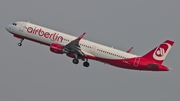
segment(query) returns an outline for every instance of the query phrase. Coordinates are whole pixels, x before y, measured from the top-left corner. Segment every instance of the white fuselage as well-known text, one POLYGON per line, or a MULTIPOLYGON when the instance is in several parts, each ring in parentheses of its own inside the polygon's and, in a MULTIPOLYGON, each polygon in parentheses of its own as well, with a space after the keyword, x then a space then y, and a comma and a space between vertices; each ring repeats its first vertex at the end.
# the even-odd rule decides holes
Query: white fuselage
MULTIPOLYGON (((12 28, 9 30, 11 33, 26 37, 26 38, 34 40, 45 44, 49 45, 53 43, 57 43, 62 45, 66 45, 67 44, 73 40, 77 38, 71 35, 60 32, 50 29, 40 26, 27 22, 18 22, 18 25, 14 27, 10 27, 12 28)), ((79 44, 80 44, 81 48, 82 51, 87 55, 93 56, 105 59, 110 59, 115 60, 120 59, 133 58, 138 56, 119 50, 115 49, 111 47, 109 47, 93 42, 83 39, 82 39, 79 44)))

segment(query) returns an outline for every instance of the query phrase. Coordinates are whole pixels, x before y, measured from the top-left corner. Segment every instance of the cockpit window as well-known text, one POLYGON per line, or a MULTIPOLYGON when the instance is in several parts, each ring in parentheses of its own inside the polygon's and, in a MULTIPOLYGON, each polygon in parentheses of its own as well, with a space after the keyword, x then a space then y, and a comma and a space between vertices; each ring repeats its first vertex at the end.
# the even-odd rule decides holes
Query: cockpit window
POLYGON ((11 24, 15 26, 18 24, 16 23, 11 24))

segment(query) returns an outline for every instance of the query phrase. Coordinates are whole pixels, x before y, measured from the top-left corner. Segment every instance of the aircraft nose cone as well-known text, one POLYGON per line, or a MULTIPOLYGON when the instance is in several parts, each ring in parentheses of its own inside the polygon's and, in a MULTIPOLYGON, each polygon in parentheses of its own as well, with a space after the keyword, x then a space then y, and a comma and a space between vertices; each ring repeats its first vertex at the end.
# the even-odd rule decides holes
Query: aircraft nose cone
POLYGON ((8 24, 5 28, 8 32, 10 28, 10 27, 8 24))

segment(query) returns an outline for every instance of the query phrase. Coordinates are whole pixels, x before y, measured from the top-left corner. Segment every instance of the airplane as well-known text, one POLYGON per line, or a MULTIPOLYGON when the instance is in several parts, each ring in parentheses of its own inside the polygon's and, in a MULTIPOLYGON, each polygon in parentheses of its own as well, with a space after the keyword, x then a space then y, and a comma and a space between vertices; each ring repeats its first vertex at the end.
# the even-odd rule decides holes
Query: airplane
POLYGON ((24 39, 25 39, 42 44, 48 46, 51 52, 58 54, 65 54, 69 57, 73 58, 72 62, 75 64, 78 64, 80 60, 84 61, 83 64, 84 67, 89 67, 90 65, 88 61, 89 59, 99 61, 116 67, 133 70, 148 71, 169 71, 168 67, 162 64, 174 43, 174 41, 170 40, 166 40, 158 46, 156 47, 146 54, 141 56, 138 56, 130 53, 133 47, 126 51, 122 51, 114 48, 112 47, 105 46, 94 42, 83 39, 84 35, 85 36, 86 32, 84 32, 81 36, 77 37, 67 34, 50 29, 28 22, 18 21, 11 24, 9 24, 4 28, 15 37, 21 39, 17 46, 22 46, 22 43, 24 39))

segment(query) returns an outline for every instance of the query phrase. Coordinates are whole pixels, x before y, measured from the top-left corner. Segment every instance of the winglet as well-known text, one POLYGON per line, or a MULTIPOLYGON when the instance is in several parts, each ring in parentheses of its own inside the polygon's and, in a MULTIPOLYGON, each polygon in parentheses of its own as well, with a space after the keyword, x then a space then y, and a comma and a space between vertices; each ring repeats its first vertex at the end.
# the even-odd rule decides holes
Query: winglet
POLYGON ((132 46, 130 49, 125 52, 130 53, 133 48, 132 46))
POLYGON ((85 31, 82 35, 77 38, 78 41, 79 39, 79 41, 83 38, 86 33, 85 31))

